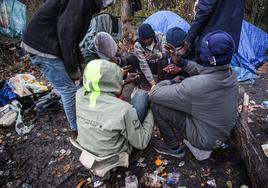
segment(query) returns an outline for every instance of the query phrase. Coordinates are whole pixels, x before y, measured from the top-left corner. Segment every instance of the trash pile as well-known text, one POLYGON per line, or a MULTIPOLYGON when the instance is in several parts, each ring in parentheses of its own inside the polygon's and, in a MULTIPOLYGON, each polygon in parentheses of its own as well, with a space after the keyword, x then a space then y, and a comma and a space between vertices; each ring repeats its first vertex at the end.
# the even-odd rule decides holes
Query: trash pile
POLYGON ((46 85, 44 82, 38 82, 34 76, 30 74, 17 74, 8 80, 2 80, 0 83, 0 126, 7 127, 11 127, 14 123, 16 132, 20 135, 29 133, 32 129, 34 125, 25 125, 23 121, 22 114, 23 116, 24 111, 30 108, 34 108, 37 113, 43 110, 43 109, 60 100, 60 96, 53 90, 51 92, 51 87, 46 85))

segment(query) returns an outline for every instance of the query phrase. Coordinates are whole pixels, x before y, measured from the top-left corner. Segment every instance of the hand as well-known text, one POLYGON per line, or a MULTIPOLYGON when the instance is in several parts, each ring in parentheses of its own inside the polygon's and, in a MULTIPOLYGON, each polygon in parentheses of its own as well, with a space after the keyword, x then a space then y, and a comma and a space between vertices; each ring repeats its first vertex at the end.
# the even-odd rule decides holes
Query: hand
POLYGON ((181 83, 185 78, 181 76, 177 76, 174 78, 172 79, 177 83, 181 83))
POLYGON ((117 57, 112 57, 110 60, 111 62, 117 64, 118 66, 119 62, 119 58, 117 57))
POLYGON ((178 64, 181 60, 180 54, 177 53, 176 48, 172 45, 168 43, 169 44, 164 45, 164 47, 167 51, 167 52, 170 56, 172 60, 172 61, 174 64, 178 64))
POLYGON ((71 75, 70 76, 71 80, 75 81, 80 79, 81 75, 79 70, 78 69, 74 72, 69 74, 71 75))
POLYGON ((148 93, 149 97, 150 96, 153 90, 156 85, 157 84, 153 84, 151 87, 149 92, 148 93))
POLYGON ((170 74, 175 75, 182 71, 182 68, 179 67, 174 64, 171 64, 167 66, 162 70, 170 74))
POLYGON ((155 80, 154 80, 150 82, 151 86, 157 85, 156 84, 155 80))
POLYGON ((127 77, 125 81, 124 80, 124 85, 130 84, 131 83, 134 85, 138 85, 140 80, 140 76, 136 73, 130 73, 127 77))
POLYGON ((132 69, 132 66, 130 65, 126 65, 128 66, 124 66, 123 69, 123 79, 126 79, 130 70, 132 69))
POLYGON ((181 55, 179 56, 184 56, 184 57, 188 55, 191 51, 191 49, 192 45, 189 43, 185 41, 184 44, 184 46, 177 52, 181 55))
POLYGON ((153 53, 146 53, 145 56, 146 61, 156 60, 158 57, 158 55, 153 53))

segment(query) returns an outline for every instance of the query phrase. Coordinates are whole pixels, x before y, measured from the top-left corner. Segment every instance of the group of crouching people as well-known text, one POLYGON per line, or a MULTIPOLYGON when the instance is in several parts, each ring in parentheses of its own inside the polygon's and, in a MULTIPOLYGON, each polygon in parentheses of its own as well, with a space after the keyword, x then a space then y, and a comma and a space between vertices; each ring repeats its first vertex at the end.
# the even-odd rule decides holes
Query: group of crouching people
MULTIPOLYGON (((134 53, 122 57, 118 54, 117 45, 110 34, 103 32, 97 33, 91 50, 84 54, 83 75, 83 85, 78 91, 73 82, 79 75, 76 70, 78 64, 71 64, 74 60, 78 61, 81 55, 72 50, 67 53, 68 49, 76 47, 70 41, 75 41, 73 37, 78 32, 83 33, 88 26, 81 23, 85 28, 78 27, 77 20, 72 20, 71 15, 66 14, 57 30, 38 30, 44 15, 56 7, 56 1, 49 0, 36 15, 29 26, 22 43, 22 47, 29 52, 33 63, 39 67, 61 94, 66 115, 70 125, 73 138, 71 142, 83 151, 79 160, 96 175, 105 176, 112 169, 119 166, 128 167, 130 161, 151 143, 155 150, 159 153, 179 158, 183 158, 187 147, 197 160, 201 161, 209 158, 213 150, 222 147, 230 135, 235 124, 238 101, 238 84, 236 76, 229 65, 233 55, 238 48, 243 12, 239 12, 239 25, 231 33, 221 29, 213 29, 210 24, 210 31, 201 31, 205 26, 197 17, 188 33, 177 27, 169 29, 165 35, 154 31, 150 24, 142 24, 138 30, 138 38, 134 45, 134 53), (32 37, 43 32, 52 33, 59 33, 55 39, 45 41, 39 37, 32 37), (127 98, 122 94, 125 86, 130 83, 136 87, 127 98), (158 127, 163 139, 152 138, 154 126, 158 127), (149 89, 145 90, 140 87, 139 80, 144 77, 149 85, 149 89), (71 31, 66 29, 68 17, 70 24, 74 23, 71 31)), ((93 6, 104 8, 97 4, 89 4, 85 2, 81 7, 88 6, 91 10, 93 6)), ((201 10, 203 3, 207 1, 199 1, 201 10)), ((46 28, 52 27, 49 22, 46 28)), ((210 7, 214 3, 207 3, 210 7)), ((71 5, 65 9, 72 9, 71 5)), ((211 22, 215 18, 209 18, 211 22)), ((58 21, 51 19, 53 23, 58 21)), ((101 1, 107 4, 105 0, 101 1)))
MULTIPOLYGON (((168 31, 166 36, 159 33, 155 33, 149 24, 144 24, 139 27, 139 37, 134 46, 134 54, 125 58, 126 63, 122 65, 115 58, 117 46, 110 35, 102 32, 97 34, 95 41, 95 57, 103 56, 90 61, 85 68, 83 79, 83 87, 76 93, 76 107, 78 135, 77 139, 80 149, 89 155, 84 159, 88 161, 90 157, 92 161, 89 167, 97 172, 104 167, 110 169, 119 166, 128 166, 128 157, 134 157, 137 152, 146 148, 150 142, 158 153, 181 158, 185 156, 185 144, 196 158, 201 161, 209 158, 212 151, 221 147, 228 138, 235 124, 238 94, 238 85, 235 73, 231 69, 229 65, 235 49, 235 43, 232 37, 226 32, 219 30, 208 33, 202 40, 199 63, 182 58, 181 49, 186 33, 179 28, 173 28, 168 31), (136 87, 132 93, 128 102, 122 99, 122 92, 126 83, 132 82, 137 86, 139 74, 131 73, 132 69, 144 76, 150 85, 149 92, 136 87), (154 124, 158 127, 164 140, 152 138, 154 124), (94 162, 98 164, 103 167, 94 167, 94 162), (108 53, 111 49, 115 49, 113 54, 108 53)), ((191 58, 190 52, 185 56, 191 58)))

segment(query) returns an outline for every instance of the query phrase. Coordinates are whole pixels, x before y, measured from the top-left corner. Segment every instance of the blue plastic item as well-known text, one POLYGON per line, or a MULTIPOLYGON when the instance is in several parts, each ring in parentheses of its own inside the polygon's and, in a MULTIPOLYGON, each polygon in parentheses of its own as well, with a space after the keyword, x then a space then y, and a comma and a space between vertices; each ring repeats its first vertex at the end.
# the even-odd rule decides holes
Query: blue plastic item
POLYGON ((266 52, 268 49, 268 34, 255 26, 246 21, 243 21, 241 34, 239 47, 238 51, 239 52, 234 55, 238 62, 239 63, 232 61, 231 65, 236 66, 237 66, 245 68, 252 72, 256 74, 256 69, 263 64, 264 61, 268 60, 268 56, 267 56, 266 52))
POLYGON ((160 11, 158 12, 157 12, 148 17, 144 22, 150 24, 154 30, 154 31, 159 32, 166 34, 167 30, 174 27, 179 27, 182 29, 187 33, 190 28, 190 26, 188 22, 175 13, 170 11, 160 11))
POLYGON ((260 77, 253 72, 248 69, 244 68, 245 67, 240 67, 238 59, 234 56, 233 57, 231 65, 232 69, 236 72, 237 78, 239 82, 249 83, 253 83, 252 84, 260 77))
POLYGON ((17 98, 17 96, 12 90, 8 83, 5 81, 1 81, 0 84, 0 107, 4 106, 13 100, 17 98))
POLYGON ((26 21, 27 23, 26 14, 26 5, 25 5, 17 0, 0 0, 0 34, 13 38, 17 37, 21 37, 26 27, 26 21))
POLYGON ((262 101, 261 105, 265 108, 268 108, 268 101, 262 101))

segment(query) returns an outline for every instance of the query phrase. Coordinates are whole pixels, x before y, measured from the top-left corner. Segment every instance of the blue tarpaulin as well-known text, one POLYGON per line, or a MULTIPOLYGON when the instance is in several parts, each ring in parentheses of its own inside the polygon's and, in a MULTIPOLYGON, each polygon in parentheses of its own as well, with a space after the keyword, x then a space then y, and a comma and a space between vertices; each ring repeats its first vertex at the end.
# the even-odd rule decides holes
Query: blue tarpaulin
MULTIPOLYGON (((238 76, 239 81, 253 81, 259 77, 256 74, 256 69, 263 64, 264 61, 268 60, 268 57, 266 53, 268 49, 268 34, 247 21, 243 21, 241 33, 240 43, 238 51, 234 56, 231 64, 238 76)), ((185 20, 176 14, 170 11, 160 11, 153 14, 143 22, 151 25, 155 31, 160 32, 166 34, 167 30, 173 27, 179 27, 187 32, 189 30, 190 26, 185 20)))
POLYGON ((171 28, 175 27, 179 27, 185 31, 186 33, 190 28, 190 26, 188 22, 175 13, 170 11, 160 11, 153 14, 144 21, 144 23, 147 23, 151 25, 154 30, 155 31, 160 32, 166 34, 167 31, 171 28))
POLYGON ((8 37, 21 37, 25 29, 27 20, 26 17, 26 5, 25 5, 17 0, 0 0, 0 34, 4 35, 8 37))
POLYGON ((17 96, 12 90, 12 89, 9 84, 5 81, 1 81, 0 84, 0 107, 4 106, 10 102, 10 101, 14 100, 17 96))
MULTIPOLYGON (((263 64, 264 61, 268 60, 268 56, 267 56, 266 52, 268 49, 268 34, 255 26, 246 21, 243 21, 242 28, 238 53, 235 54, 231 64, 234 67, 240 67, 246 69, 251 72, 251 73, 256 74, 256 69, 263 64)), ((240 71, 244 72, 244 69, 240 71)), ((239 71, 239 69, 236 70, 239 71)))

